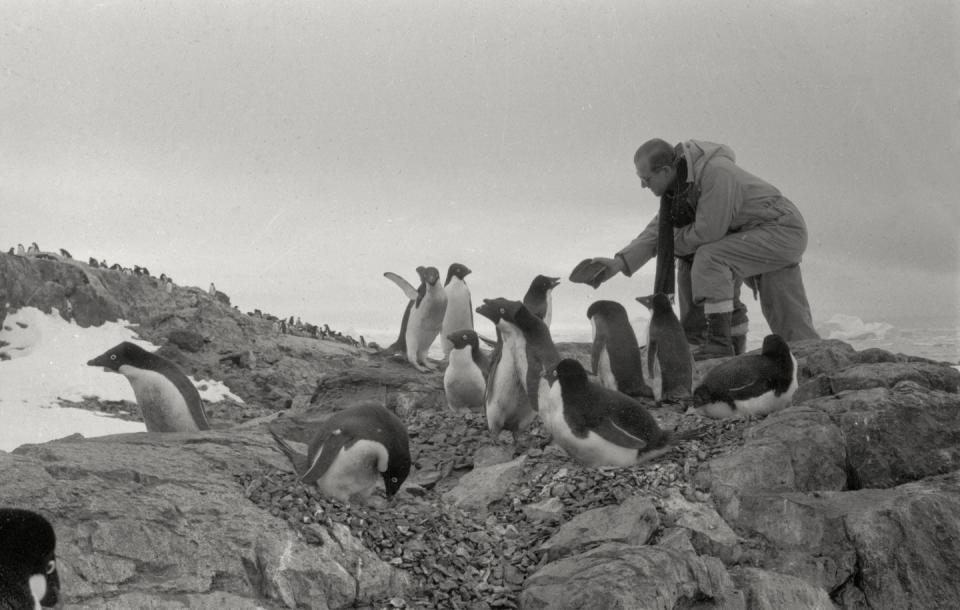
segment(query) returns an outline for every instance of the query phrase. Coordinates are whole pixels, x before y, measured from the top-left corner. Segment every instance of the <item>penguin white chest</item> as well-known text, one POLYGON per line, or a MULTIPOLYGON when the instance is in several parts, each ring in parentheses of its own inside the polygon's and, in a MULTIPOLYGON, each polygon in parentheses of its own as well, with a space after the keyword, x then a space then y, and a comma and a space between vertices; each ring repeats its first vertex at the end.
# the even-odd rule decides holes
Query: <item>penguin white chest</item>
POLYGON ((163 374, 149 369, 142 369, 127 365, 122 365, 119 370, 130 382, 148 432, 172 432, 195 431, 199 429, 183 396, 175 384, 163 374))
POLYGON ((388 462, 388 453, 384 445, 378 442, 364 439, 356 441, 349 447, 343 447, 326 472, 315 483, 323 494, 345 502, 358 501, 364 502, 370 497, 378 482, 383 480, 380 473, 386 470, 388 462))
POLYGON ((447 335, 462 330, 473 330, 473 312, 471 306, 471 295, 465 282, 458 278, 453 278, 445 288, 447 299, 446 309, 443 316, 441 336, 444 352, 448 354, 452 347, 452 343, 447 339, 447 335))
POLYGON ((610 389, 618 390, 618 384, 612 369, 608 350, 605 345, 599 352, 597 363, 597 378, 601 385, 610 389))
POLYGON ((470 346, 458 349, 452 349, 449 355, 449 363, 444 374, 444 387, 448 406, 452 409, 483 409, 485 383, 482 372, 473 360, 470 346))

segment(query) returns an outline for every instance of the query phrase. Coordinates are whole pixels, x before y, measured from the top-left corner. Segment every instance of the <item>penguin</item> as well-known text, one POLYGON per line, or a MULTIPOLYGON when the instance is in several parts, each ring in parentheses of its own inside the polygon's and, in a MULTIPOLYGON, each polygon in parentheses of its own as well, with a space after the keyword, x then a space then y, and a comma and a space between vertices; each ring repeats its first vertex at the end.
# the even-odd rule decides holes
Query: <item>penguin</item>
POLYGON ((0 508, 0 608, 15 610, 39 610, 40 606, 51 607, 58 604, 60 585, 55 554, 56 538, 54 530, 47 519, 34 511, 16 508, 0 508))
MULTIPOLYGON (((649 327, 647 356, 649 376, 654 377, 654 364, 659 363, 661 382, 660 402, 683 402, 691 397, 694 364, 690 348, 681 324, 674 311, 669 298, 664 293, 656 293, 652 300, 652 314, 649 327)), ((637 297, 638 302, 644 303, 644 297, 637 297)))
POLYGON ((798 386, 797 371, 798 365, 786 342, 777 333, 765 336, 760 354, 742 355, 725 361, 710 370, 694 393, 694 405, 701 414, 715 418, 735 418, 772 413, 788 406, 798 386))
POLYGON ((544 374, 544 382, 549 386, 548 399, 541 403, 540 415, 545 427, 556 443, 575 459, 588 467, 623 467, 635 465, 664 455, 680 441, 701 437, 705 429, 699 429, 677 434, 662 430, 654 419, 641 403, 622 393, 589 381, 586 370, 576 359, 563 359, 544 374))
POLYGON ((97 268, 99 267, 99 263, 98 262, 95 258, 91 257, 89 257, 88 261, 88 265, 93 268, 97 268))
POLYGON ((596 375, 603 386, 614 390, 618 390, 631 397, 653 399, 655 395, 644 379, 640 348, 624 307, 615 301, 599 300, 591 304, 586 313, 592 324, 594 333, 591 356, 592 373, 596 375))
POLYGON ((212 282, 211 282, 208 289, 208 294, 211 296, 215 296, 217 291, 214 283, 212 282))
POLYGON ((22 256, 26 255, 26 251, 22 243, 18 243, 17 248, 17 255, 22 256))
POLYGON ((7 253, 9 255, 13 255, 15 254, 15 250, 14 247, 11 246, 7 253))
POLYGON ((410 299, 405 310, 401 325, 400 336, 391 349, 405 353, 409 362, 421 372, 433 372, 437 368, 426 361, 427 352, 440 332, 447 305, 447 297, 443 287, 439 282, 439 271, 434 267, 421 266, 416 268, 421 282, 417 290, 400 276, 388 271, 383 275, 398 285, 410 299))
POLYGON ((533 314, 520 301, 511 301, 501 298, 490 301, 501 313, 501 321, 498 327, 508 324, 516 327, 520 332, 522 340, 516 344, 515 362, 520 380, 526 392, 532 409, 538 410, 540 401, 540 384, 543 373, 550 367, 559 362, 560 357, 545 322, 533 314))
POLYGON ((448 335, 452 348, 448 357, 448 365, 444 373, 444 388, 448 406, 452 410, 471 410, 482 411, 484 407, 484 395, 486 379, 485 370, 488 366, 479 348, 479 341, 476 332, 467 328, 448 335))
POLYGON ((179 367, 165 358, 152 353, 131 342, 123 342, 86 363, 91 366, 103 367, 105 371, 123 374, 131 384, 148 432, 185 432, 210 429, 210 427, 199 392, 179 367))
POLYGON ((31 244, 28 248, 27 253, 30 254, 36 254, 40 252, 39 246, 38 246, 36 242, 31 242, 31 244))
POLYGON ((332 414, 322 421, 309 444, 307 456, 295 452, 274 430, 270 431, 282 451, 292 463, 300 481, 308 484, 315 483, 323 495, 345 502, 367 503, 379 479, 383 481, 387 497, 392 498, 398 491, 410 472, 411 462, 408 433, 402 421, 390 411, 379 405, 369 404, 356 406, 332 414))
POLYGON ((465 280, 465 276, 471 273, 470 269, 459 263, 454 263, 449 266, 444 285, 444 290, 447 297, 447 303, 441 329, 441 344, 446 358, 453 347, 448 335, 464 329, 474 330, 473 311, 470 292, 465 280))
POLYGON ((543 275, 537 275, 531 283, 522 301, 529 311, 544 321, 549 328, 552 315, 552 290, 560 283, 560 279, 543 275))
POLYGON ((502 316, 506 313, 506 309, 493 300, 486 299, 475 311, 492 321, 497 328, 498 346, 493 350, 484 396, 484 405, 489 431, 495 441, 504 429, 512 433, 514 444, 518 443, 519 433, 527 428, 536 417, 536 413, 531 407, 524 382, 517 364, 518 355, 525 352, 525 344, 521 329, 515 325, 502 320, 502 316))

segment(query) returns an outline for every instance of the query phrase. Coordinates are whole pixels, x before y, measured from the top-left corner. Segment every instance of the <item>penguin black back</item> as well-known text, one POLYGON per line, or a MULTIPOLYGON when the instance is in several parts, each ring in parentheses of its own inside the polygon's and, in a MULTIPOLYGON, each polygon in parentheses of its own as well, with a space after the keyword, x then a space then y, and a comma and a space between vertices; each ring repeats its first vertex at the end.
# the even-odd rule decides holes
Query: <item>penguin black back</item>
POLYGON ((538 275, 533 280, 523 298, 523 304, 537 317, 545 320, 549 324, 547 317, 549 306, 548 292, 559 284, 559 278, 551 277, 543 275, 538 275))
POLYGON ((0 508, 0 610, 32 610, 38 606, 54 606, 58 602, 60 586, 55 557, 56 540, 54 531, 48 520, 39 514, 29 510, 14 508, 0 508))
POLYGON ((618 302, 607 300, 599 300, 591 304, 587 311, 587 318, 592 321, 594 328, 594 338, 592 346, 591 361, 594 375, 612 375, 616 384, 616 389, 632 397, 654 398, 653 392, 643 379, 643 366, 639 345, 625 308, 618 302), (606 352, 606 360, 602 360, 606 352))

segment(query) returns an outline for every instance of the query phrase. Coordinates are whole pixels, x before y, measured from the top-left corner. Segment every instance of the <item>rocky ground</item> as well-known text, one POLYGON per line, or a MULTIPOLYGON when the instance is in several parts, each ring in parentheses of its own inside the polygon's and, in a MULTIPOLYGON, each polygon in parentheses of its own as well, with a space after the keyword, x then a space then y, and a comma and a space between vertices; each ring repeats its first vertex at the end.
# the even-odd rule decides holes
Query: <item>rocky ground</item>
MULTIPOLYGON (((120 318, 138 322, 140 334, 196 378, 220 380, 245 401, 208 405, 214 430, 184 435, 135 434, 84 440, 71 438, 0 454, 0 488, 7 503, 40 509, 55 522, 67 610, 140 607, 189 608, 551 608, 846 608, 960 608, 960 419, 960 373, 950 366, 877 350, 856 351, 840 341, 812 341, 790 345, 800 364, 801 385, 790 408, 756 421, 708 421, 692 414, 653 410, 664 428, 685 430, 703 427, 704 434, 651 463, 624 469, 583 469, 550 444, 537 426, 518 445, 489 439, 482 415, 450 413, 445 407, 440 373, 421 374, 399 359, 341 343, 277 334, 266 321, 239 312, 196 288, 159 291, 148 281, 71 264, 0 255, 0 282, 11 309, 28 304, 68 312, 83 326, 120 318), (314 425, 331 412, 366 400, 386 405, 408 425, 415 468, 395 499, 376 498, 371 507, 348 506, 326 500, 298 482, 268 433, 268 427, 294 443, 307 443, 314 425)), ((136 420, 134 404, 87 401, 78 405, 136 420)), ((586 345, 559 344, 560 353, 587 362, 586 345)))

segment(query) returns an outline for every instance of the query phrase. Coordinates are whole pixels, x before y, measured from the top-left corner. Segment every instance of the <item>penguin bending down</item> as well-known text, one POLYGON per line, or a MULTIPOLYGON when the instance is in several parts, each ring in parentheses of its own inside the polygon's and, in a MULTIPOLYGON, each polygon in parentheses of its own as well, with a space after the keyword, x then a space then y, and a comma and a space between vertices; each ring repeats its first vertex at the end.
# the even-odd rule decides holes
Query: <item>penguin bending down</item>
POLYGON ((387 498, 393 497, 407 477, 411 467, 408 433, 402 421, 386 408, 373 404, 357 406, 333 413, 322 422, 309 444, 306 457, 295 451, 272 430, 270 431, 282 451, 292 463, 300 481, 308 484, 315 483, 323 495, 345 502, 367 502, 379 480, 383 481, 387 498))
POLYGON ((498 344, 491 357, 491 361, 484 394, 484 404, 489 430, 495 440, 504 429, 510 431, 516 445, 519 433, 530 425, 536 416, 536 412, 532 409, 526 393, 526 388, 517 363, 518 355, 525 353, 525 343, 522 332, 517 326, 501 319, 507 310, 493 301, 485 299, 483 304, 477 308, 476 312, 491 320, 497 326, 498 344))
MULTIPOLYGON (((693 359, 683 328, 672 307, 669 297, 662 293, 657 293, 652 300, 652 314, 649 327, 647 356, 649 376, 654 377, 654 364, 659 363, 661 382, 660 402, 687 401, 691 395, 693 379, 693 359)), ((638 302, 645 303, 645 297, 637 297, 638 302)))
POLYGON ((444 373, 444 388, 448 406, 453 410, 469 410, 482 411, 484 407, 484 396, 486 379, 484 358, 480 350, 477 335, 473 330, 465 329, 447 336, 452 346, 449 356, 448 365, 444 373))
POLYGON ((0 508, 0 608, 14 610, 30 610, 54 606, 58 603, 60 585, 55 556, 56 539, 54 530, 48 520, 36 512, 15 508, 0 508))
POLYGON ((538 275, 533 280, 523 298, 523 304, 532 313, 539 318, 543 320, 548 327, 551 323, 552 311, 552 290, 560 283, 560 279, 543 275, 538 275))
POLYGON ((653 392, 644 379, 640 348, 624 307, 617 302, 606 300, 599 300, 591 304, 587 311, 587 316, 591 321, 594 332, 591 356, 592 372, 596 375, 603 386, 623 393, 635 398, 654 398, 653 392))
POLYGON ((199 392, 183 371, 172 362, 148 351, 131 342, 123 342, 86 363, 91 366, 103 367, 105 371, 123 374, 131 384, 148 432, 185 432, 210 429, 210 427, 199 392))
POLYGON ((709 371, 694 393, 694 406, 704 415, 715 418, 734 418, 766 414, 783 409, 789 405, 798 386, 797 373, 798 365, 787 344, 779 335, 772 334, 765 336, 760 354, 738 356, 723 362, 709 371))
POLYGON ((700 437, 704 433, 700 429, 677 434, 661 430, 656 421, 639 402, 619 392, 589 381, 586 370, 575 359, 564 359, 546 372, 545 383, 549 385, 548 399, 541 404, 540 416, 555 442, 581 463, 590 467, 624 467, 644 462, 667 453, 677 442, 700 437))
POLYGON ((444 291, 447 297, 447 303, 441 329, 441 342, 443 350, 445 356, 449 355, 453 345, 449 338, 451 334, 463 330, 474 330, 472 301, 470 292, 464 278, 472 271, 464 265, 455 262, 449 266, 444 285, 444 291))
POLYGON ((392 272, 385 272, 383 275, 398 285, 410 299, 402 319, 400 337, 390 350, 405 352, 409 363, 422 372, 430 372, 437 369, 426 361, 426 355, 431 345, 440 332, 447 305, 447 299, 443 286, 438 283, 439 273, 435 267, 425 267, 421 266, 416 268, 421 282, 417 290, 400 276, 392 272))

